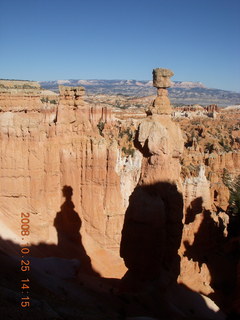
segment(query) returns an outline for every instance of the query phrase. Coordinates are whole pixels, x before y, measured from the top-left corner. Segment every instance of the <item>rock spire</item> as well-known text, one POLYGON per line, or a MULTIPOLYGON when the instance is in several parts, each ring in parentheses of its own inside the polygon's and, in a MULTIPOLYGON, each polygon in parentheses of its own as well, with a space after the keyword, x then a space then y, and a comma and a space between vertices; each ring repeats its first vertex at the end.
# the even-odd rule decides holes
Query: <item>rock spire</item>
POLYGON ((167 87, 168 89, 171 85, 171 81, 170 79, 174 74, 170 69, 157 68, 153 70, 153 86, 157 88, 157 96, 152 105, 147 112, 148 115, 158 114, 161 115, 170 115, 172 111, 169 98, 168 99, 168 94, 167 87))

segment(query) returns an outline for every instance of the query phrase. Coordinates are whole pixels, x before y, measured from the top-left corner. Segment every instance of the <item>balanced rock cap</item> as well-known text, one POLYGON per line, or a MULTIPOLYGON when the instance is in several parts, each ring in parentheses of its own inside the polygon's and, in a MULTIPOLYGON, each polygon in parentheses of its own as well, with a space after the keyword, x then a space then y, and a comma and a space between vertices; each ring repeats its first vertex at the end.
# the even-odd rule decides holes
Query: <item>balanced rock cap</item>
POLYGON ((159 88, 167 88, 171 86, 170 76, 171 78, 174 74, 170 69, 156 68, 157 69, 153 69, 153 86, 159 88))
POLYGON ((80 86, 73 87, 69 86, 59 85, 59 89, 60 95, 78 96, 83 96, 85 93, 85 88, 80 86))

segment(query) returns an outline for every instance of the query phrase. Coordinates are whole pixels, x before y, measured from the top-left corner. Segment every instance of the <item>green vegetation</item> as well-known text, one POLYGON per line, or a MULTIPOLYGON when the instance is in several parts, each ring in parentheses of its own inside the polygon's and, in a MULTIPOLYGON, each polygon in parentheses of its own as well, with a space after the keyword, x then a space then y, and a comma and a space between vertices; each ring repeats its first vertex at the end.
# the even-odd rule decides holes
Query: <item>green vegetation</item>
POLYGON ((122 103, 118 100, 117 99, 115 106, 117 108, 123 109, 127 109, 129 106, 126 104, 120 104, 122 103))
POLYGON ((223 183, 227 186, 230 192, 229 207, 228 209, 229 213, 240 216, 240 175, 239 175, 233 180, 231 177, 231 176, 226 168, 224 168, 222 178, 223 183))
POLYGON ((103 133, 104 128, 105 124, 103 121, 99 121, 99 124, 98 122, 97 126, 99 130, 99 134, 102 136, 104 136, 103 133))
POLYGON ((191 120, 191 124, 196 126, 201 124, 201 121, 197 119, 196 119, 192 121, 191 120))
POLYGON ((40 99, 42 103, 48 103, 53 104, 57 104, 57 101, 55 100, 49 100, 47 96, 46 98, 42 98, 40 99))
POLYGON ((124 147, 122 148, 122 152, 127 156, 132 156, 133 158, 135 151, 135 149, 134 149, 129 146, 128 148, 124 147))
POLYGON ((208 142, 205 144, 205 150, 203 151, 207 152, 212 153, 214 149, 214 145, 212 143, 208 142))
POLYGON ((49 100, 50 104, 57 104, 57 101, 55 100, 50 100, 50 102, 49 100))
POLYGON ((139 104, 134 104, 134 107, 139 108, 145 108, 144 104, 137 103, 139 104))
POLYGON ((129 143, 131 140, 132 142, 133 137, 133 133, 131 129, 130 128, 126 128, 128 129, 122 130, 119 132, 119 138, 122 138, 125 134, 128 138, 129 143))
POLYGON ((230 206, 230 209, 233 214, 238 215, 240 216, 240 174, 235 180, 233 184, 232 189, 230 191, 230 198, 229 202, 230 206))
POLYGON ((225 186, 226 185, 229 189, 232 183, 232 179, 230 175, 228 170, 225 168, 224 167, 222 178, 222 180, 225 186))
POLYGON ((38 87, 26 84, 21 85, 23 86, 19 85, 21 86, 17 85, 14 85, 15 88, 32 89, 38 89, 38 87))
POLYGON ((223 138, 219 141, 219 143, 223 148, 225 152, 228 152, 232 150, 231 147, 232 146, 229 146, 228 142, 224 141, 223 138))
POLYGON ((193 165, 192 163, 188 166, 187 167, 187 168, 193 177, 194 175, 196 178, 199 174, 200 170, 200 165, 193 165))

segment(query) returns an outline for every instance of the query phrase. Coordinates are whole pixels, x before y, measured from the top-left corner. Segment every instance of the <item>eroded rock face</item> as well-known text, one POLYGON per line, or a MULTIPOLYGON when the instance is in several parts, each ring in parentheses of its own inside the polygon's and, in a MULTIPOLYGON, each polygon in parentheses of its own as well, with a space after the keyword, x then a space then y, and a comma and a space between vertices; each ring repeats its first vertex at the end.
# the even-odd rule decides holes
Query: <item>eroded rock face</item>
MULTIPOLYGON (((1 113, 1 187, 0 191, 2 234, 3 237, 9 237, 15 242, 20 242, 19 230, 20 212, 27 212, 31 213, 31 235, 29 240, 34 244, 45 243, 55 250, 59 248, 56 225, 54 222, 58 212, 65 201, 62 190, 65 185, 72 188, 72 202, 74 206, 74 210, 81 220, 81 227, 79 231, 82 243, 87 253, 91 258, 93 268, 105 275, 121 276, 124 269, 123 263, 118 254, 124 211, 122 195, 120 188, 120 178, 116 171, 116 163, 119 152, 117 143, 106 139, 101 135, 97 124, 101 122, 110 125, 111 121, 111 114, 107 109, 100 106, 88 106, 84 101, 82 88, 78 89, 72 88, 62 88, 59 105, 54 105, 53 109, 44 109, 40 112, 30 111, 26 113, 8 111, 1 113), (11 230, 6 235, 4 230, 11 230)), ((67 252, 72 257, 74 253, 67 252)), ((65 250, 69 251, 69 245, 65 250)), ((67 254, 62 252, 63 257, 67 254)))
POLYGON ((144 184, 160 181, 177 181, 181 170, 179 159, 183 151, 183 141, 180 129, 169 117, 159 116, 152 116, 141 122, 139 129, 138 137, 139 147, 144 155, 141 178, 144 184))
POLYGON ((83 105, 83 97, 85 94, 85 89, 82 87, 72 87, 62 86, 63 85, 59 86, 60 98, 60 103, 68 106, 74 105, 73 106, 83 105))
MULTIPOLYGON (((172 72, 159 70, 155 75, 155 84, 158 89, 156 98, 146 118, 141 117, 127 125, 130 116, 116 121, 108 108, 100 104, 90 105, 84 101, 84 89, 80 87, 61 87, 57 103, 42 102, 40 93, 36 96, 17 91, 17 97, 14 92, 5 88, 0 98, 0 109, 1 138, 0 142, 1 172, 0 177, 1 225, 2 237, 20 243, 18 219, 20 211, 31 213, 31 235, 30 240, 36 252, 50 252, 62 257, 81 259, 85 255, 86 266, 104 276, 121 278, 126 270, 123 261, 119 256, 119 247, 121 242, 121 255, 129 269, 126 277, 128 282, 132 273, 136 276, 129 286, 137 285, 136 277, 150 281, 151 275, 161 278, 161 288, 166 288, 167 284, 178 281, 184 283, 194 290, 209 294, 215 290, 212 280, 213 273, 218 285, 223 286, 215 264, 207 259, 198 247, 205 246, 208 252, 207 258, 212 255, 217 262, 223 265, 223 260, 215 258, 217 253, 221 252, 227 233, 227 217, 225 213, 229 199, 229 190, 223 182, 224 167, 235 177, 240 173, 240 157, 237 151, 238 127, 235 127, 234 141, 225 140, 218 143, 211 137, 217 137, 218 132, 211 132, 213 122, 205 127, 200 123, 190 132, 189 119, 179 127, 170 117, 172 110, 166 93, 172 72), (71 233, 68 228, 77 220, 74 233, 82 248, 80 253, 70 236, 70 241, 61 240, 71 233), (72 189, 71 199, 66 198, 62 192, 64 185, 72 189), (222 152, 228 141, 236 149, 230 152, 222 152), (66 217, 68 212, 73 221, 63 227, 66 217), (203 235, 210 230, 209 237, 205 239, 203 235), (63 238, 62 230, 66 231, 63 238)), ((40 88, 33 88, 34 93, 40 88)))
POLYGON ((123 289, 129 291, 133 291, 144 290, 147 281, 158 281, 162 288, 165 288, 176 281, 180 271, 180 258, 178 255, 178 249, 180 245, 182 232, 183 202, 182 195, 178 191, 176 185, 172 183, 162 181, 156 183, 137 186, 131 196, 125 216, 120 249, 120 254, 123 258, 128 271, 124 277, 123 282, 123 289))
MULTIPOLYGON (((220 305, 224 305, 224 287, 227 282, 231 287, 234 282, 234 261, 228 261, 229 255, 220 255, 226 243, 227 229, 229 218, 225 211, 228 205, 229 191, 222 181, 222 176, 223 167, 218 165, 219 161, 226 164, 224 155, 216 154, 216 157, 205 158, 197 139, 193 136, 188 156, 184 150, 182 132, 177 124, 172 122, 171 118, 165 112, 155 109, 154 101, 147 118, 140 123, 134 144, 143 155, 141 174, 138 185, 130 198, 129 206, 126 212, 120 252, 129 270, 123 280, 123 287, 127 290, 144 290, 147 281, 153 281, 153 278, 158 279, 158 283, 163 289, 164 283, 160 279, 164 278, 169 285, 175 279, 174 274, 178 276, 178 282, 186 284, 189 288, 202 292, 207 295, 216 294, 216 300, 220 305), (181 179, 183 164, 191 170, 192 163, 196 163, 198 170, 181 179), (184 199, 184 210, 169 189, 167 184, 175 186, 180 198, 184 199), (169 252, 170 261, 163 254, 165 248, 169 252), (174 211, 174 218, 171 222, 167 220, 174 211), (174 261, 175 270, 171 269, 171 257, 174 261), (175 249, 169 249, 167 243, 171 243, 175 249), (218 265, 222 265, 222 271, 219 271, 218 265), (165 190, 169 197, 167 201, 165 194, 165 190), (176 205, 172 210, 172 201, 176 205), (182 232, 182 220, 185 224, 182 232), (180 267, 177 261, 181 258, 180 267), (165 270, 162 263, 168 266, 165 270), (157 251, 151 252, 150 247, 157 251), (158 188, 162 184, 166 187, 158 188), (155 232, 155 225, 159 233, 155 232), (167 268, 170 273, 165 273, 167 268)), ((162 89, 158 89, 159 94, 166 95, 162 89)), ((163 106, 167 104, 159 98, 163 106)), ((199 128, 199 136, 204 132, 199 128)), ((230 160, 227 166, 233 167, 230 160)), ((236 153, 233 158, 238 158, 236 153)))
MULTIPOLYGON (((140 179, 129 200, 129 204, 125 216, 120 249, 120 254, 123 259, 128 270, 122 281, 122 290, 138 292, 147 291, 146 283, 153 282, 153 286, 160 286, 162 290, 166 290, 167 286, 171 285, 175 283, 180 272, 180 258, 178 251, 181 242, 182 232, 183 204, 182 187, 179 177, 181 168, 180 163, 180 157, 183 151, 183 140, 180 129, 171 119, 168 115, 158 113, 150 113, 147 118, 141 121, 135 139, 135 146, 143 155, 140 179)), ((170 75, 166 71, 165 76, 170 75)))
POLYGON ((168 97, 168 93, 167 88, 171 86, 171 83, 170 79, 174 74, 171 70, 159 68, 153 70, 153 86, 158 88, 157 89, 157 97, 154 101, 151 107, 147 110, 147 114, 149 115, 156 114, 166 115, 170 115, 172 111, 170 104, 170 101, 168 97))
POLYGON ((35 81, 31 81, 15 80, 0 80, 0 88, 11 89, 22 89, 20 90, 27 89, 36 89, 41 90, 40 84, 39 83, 35 81))
POLYGON ((167 88, 171 86, 170 78, 175 74, 170 70, 168 69, 159 68, 157 68, 153 70, 153 86, 159 88, 167 88))
POLYGON ((43 109, 48 109, 54 106, 57 102, 57 94, 51 91, 41 89, 39 84, 37 82, 29 81, 16 81, 0 80, 0 110, 4 111, 17 112, 22 111, 26 112, 36 110, 34 111, 39 111, 43 109))

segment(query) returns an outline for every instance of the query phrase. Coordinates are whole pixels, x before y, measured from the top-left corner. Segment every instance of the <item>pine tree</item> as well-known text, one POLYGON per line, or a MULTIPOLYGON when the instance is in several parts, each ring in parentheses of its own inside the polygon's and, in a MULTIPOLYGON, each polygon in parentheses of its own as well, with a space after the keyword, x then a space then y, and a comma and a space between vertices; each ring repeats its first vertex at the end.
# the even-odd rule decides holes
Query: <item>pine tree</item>
POLYGON ((231 189, 230 190, 230 199, 229 201, 231 210, 233 214, 238 215, 240 216, 240 174, 235 180, 231 189))

